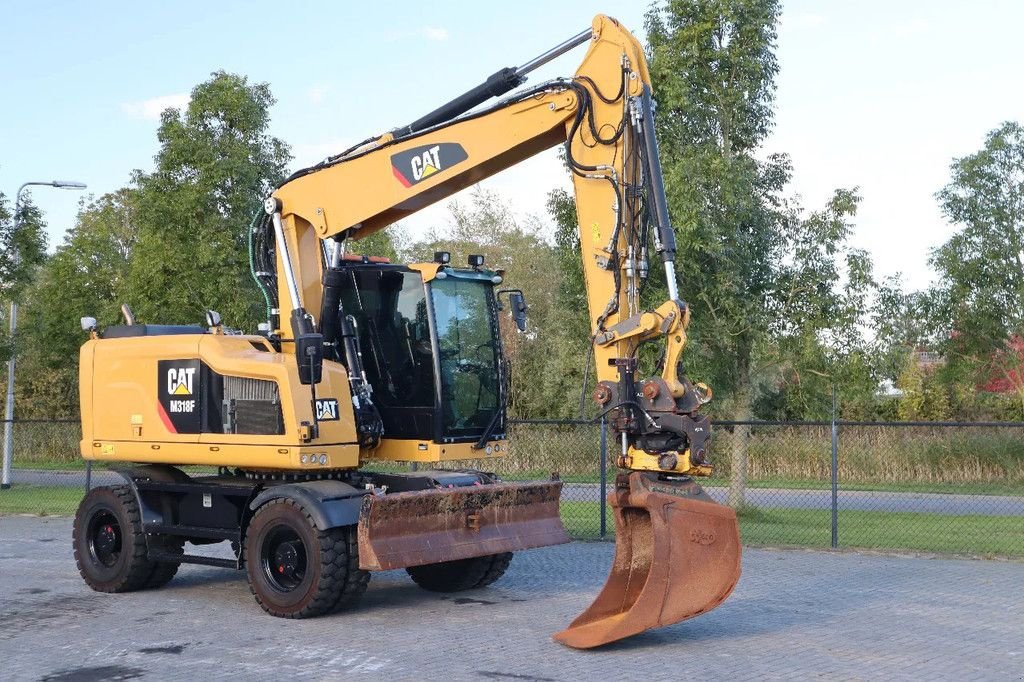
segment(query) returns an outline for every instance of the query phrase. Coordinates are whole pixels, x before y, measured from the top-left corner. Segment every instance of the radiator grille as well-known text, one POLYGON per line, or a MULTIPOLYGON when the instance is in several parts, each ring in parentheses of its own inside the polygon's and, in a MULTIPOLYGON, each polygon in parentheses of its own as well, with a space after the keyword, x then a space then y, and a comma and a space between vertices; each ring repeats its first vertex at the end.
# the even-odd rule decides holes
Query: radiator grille
POLYGON ((273 381, 230 376, 224 376, 224 400, 254 400, 275 403, 280 402, 277 384, 273 381))
POLYGON ((239 434, 272 435, 284 433, 284 429, 279 392, 275 381, 228 376, 224 377, 225 432, 239 434))

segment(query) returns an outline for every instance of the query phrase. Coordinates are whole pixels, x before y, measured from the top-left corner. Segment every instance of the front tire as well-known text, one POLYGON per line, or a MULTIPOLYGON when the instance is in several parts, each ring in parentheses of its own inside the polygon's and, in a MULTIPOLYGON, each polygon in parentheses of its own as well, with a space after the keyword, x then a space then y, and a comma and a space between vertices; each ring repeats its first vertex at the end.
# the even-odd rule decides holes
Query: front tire
POLYGON ((491 584, 504 575, 513 557, 511 552, 407 568, 407 572, 416 584, 429 591, 447 593, 485 587, 491 584))
MULTIPOLYGON (((74 555, 79 572, 84 580, 93 590, 111 593, 125 592, 162 586, 173 577, 179 564, 148 561, 146 538, 142 528, 138 504, 130 485, 111 486, 91 489, 80 504, 75 517, 73 529, 74 555)), ((181 541, 167 540, 167 549, 181 553, 181 541)))
POLYGON ((271 500, 257 510, 246 532, 243 549, 250 590, 263 609, 274 616, 289 618, 313 617, 346 608, 354 604, 366 589, 370 573, 359 569, 355 527, 346 527, 322 530, 317 527, 311 515, 296 501, 284 498, 271 500))

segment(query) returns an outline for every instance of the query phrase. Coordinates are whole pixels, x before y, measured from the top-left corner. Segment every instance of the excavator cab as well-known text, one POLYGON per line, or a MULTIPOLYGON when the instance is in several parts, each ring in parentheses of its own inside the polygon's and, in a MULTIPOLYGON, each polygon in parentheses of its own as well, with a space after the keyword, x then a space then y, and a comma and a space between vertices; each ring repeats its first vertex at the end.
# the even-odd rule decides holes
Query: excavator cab
POLYGON ((329 359, 343 363, 350 374, 365 375, 382 426, 381 440, 391 442, 391 448, 422 442, 486 444, 504 438, 506 389, 494 286, 502 280, 496 272, 481 268, 454 268, 445 263, 395 265, 359 257, 325 270, 321 327, 329 359), (345 352, 345 339, 352 339, 355 352, 345 352))

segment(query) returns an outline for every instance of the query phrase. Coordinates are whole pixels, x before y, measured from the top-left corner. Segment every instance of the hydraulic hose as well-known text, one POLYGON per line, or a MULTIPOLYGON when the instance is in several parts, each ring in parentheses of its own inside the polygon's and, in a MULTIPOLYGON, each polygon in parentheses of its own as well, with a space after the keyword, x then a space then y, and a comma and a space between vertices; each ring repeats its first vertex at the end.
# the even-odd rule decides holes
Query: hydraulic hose
POLYGON ((270 321, 272 312, 272 306, 270 298, 265 285, 256 274, 254 246, 253 242, 255 228, 257 224, 266 214, 261 208, 254 217, 249 226, 248 233, 248 247, 250 274, 257 285, 264 298, 266 307, 266 319, 270 321))

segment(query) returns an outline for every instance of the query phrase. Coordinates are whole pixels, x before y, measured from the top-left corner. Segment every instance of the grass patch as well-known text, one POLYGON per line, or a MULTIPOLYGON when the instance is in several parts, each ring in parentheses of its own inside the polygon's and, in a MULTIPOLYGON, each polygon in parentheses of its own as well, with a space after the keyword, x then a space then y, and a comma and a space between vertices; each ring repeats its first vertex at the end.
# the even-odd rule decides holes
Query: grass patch
MULTIPOLYGON (((1024 496, 1024 484, 1003 482, 922 483, 908 482, 849 482, 840 480, 839 489, 845 491, 910 492, 919 493, 1024 496)), ((758 480, 747 480, 748 487, 757 489, 774 488, 793 490, 830 490, 831 484, 829 480, 771 478, 758 480)), ((15 469, 62 472, 81 472, 85 470, 85 460, 79 458, 70 462, 58 461, 40 461, 29 463, 16 463, 15 469)), ((502 479, 508 481, 523 481, 546 480, 550 479, 551 471, 539 470, 501 472, 502 479)), ((411 470, 407 464, 372 461, 361 469, 378 472, 402 472, 411 470)), ((562 481, 568 484, 600 484, 600 475, 596 474, 560 474, 562 481)), ((93 473, 105 471, 112 467, 132 467, 132 463, 93 461, 93 473)), ((708 487, 727 487, 729 482, 716 475, 709 479, 698 479, 702 485, 708 487)), ((214 467, 185 465, 178 467, 192 474, 202 474, 216 472, 214 467)), ((486 461, 477 462, 478 468, 485 471, 501 468, 496 460, 491 460, 489 469, 486 461)), ((609 488, 614 484, 616 469, 610 467, 607 477, 609 488)), ((420 469, 432 468, 431 464, 421 464, 420 469)), ((451 463, 442 463, 441 467, 451 467, 451 463)), ((459 461, 458 466, 465 464, 459 461)))
POLYGON ((24 484, 14 484, 10 489, 0 490, 0 515, 24 513, 43 515, 73 515, 84 494, 83 488, 73 487, 40 486, 24 484))
MULTIPOLYGON (((1024 523, 1019 516, 948 515, 905 512, 841 511, 839 515, 839 546, 845 548, 922 551, 926 552, 1017 557, 1024 557, 1024 523)), ((779 509, 746 508, 740 512, 741 537, 745 545, 794 546, 828 548, 831 542, 831 515, 829 510, 779 509)), ((595 502, 563 502, 561 506, 562 521, 573 537, 580 539, 597 539, 600 534, 599 504, 595 502)), ((609 538, 615 534, 612 512, 609 506, 606 521, 609 538)))
MULTIPOLYGON (((946 515, 904 512, 841 511, 839 515, 839 546, 845 548, 922 551, 940 553, 1024 557, 1024 523, 1019 516, 946 515)), ((747 508, 740 512, 741 537, 746 545, 796 546, 824 548, 830 546, 830 510, 777 509, 747 508)), ((84 493, 81 488, 16 484, 9 490, 0 490, 0 514, 73 515, 84 493)), ((600 535, 599 502, 562 501, 561 506, 562 521, 575 539, 598 539, 600 535)), ((607 537, 614 537, 614 520, 611 508, 606 509, 607 537)))
MULTIPOLYGON (((839 491, 909 492, 957 495, 960 494, 1024 496, 1024 483, 997 482, 933 483, 899 482, 850 482, 839 480, 839 491)), ((815 480, 784 478, 771 478, 747 481, 748 488, 762 489, 773 488, 795 490, 831 490, 831 480, 815 480)), ((545 480, 550 476, 550 472, 538 470, 503 474, 502 479, 510 481, 545 480)), ((561 475, 561 480, 567 483, 597 484, 601 481, 599 475, 561 475)), ((707 479, 696 479, 703 487, 728 487, 729 481, 717 475, 707 479)), ((607 479, 609 488, 613 485, 617 471, 613 468, 609 468, 607 479)))

